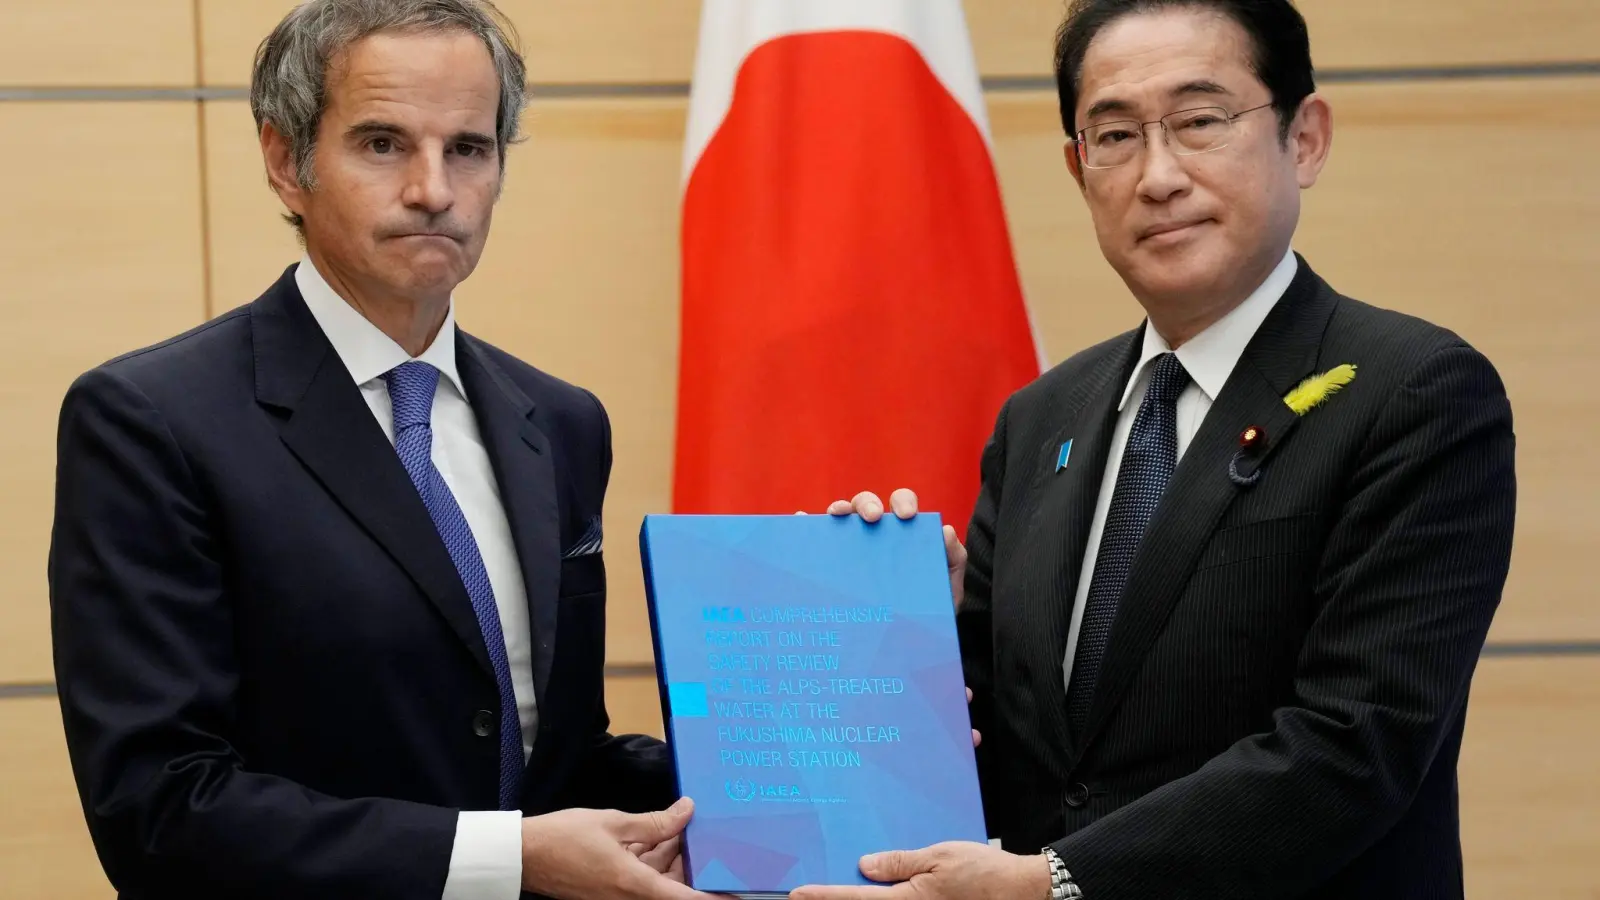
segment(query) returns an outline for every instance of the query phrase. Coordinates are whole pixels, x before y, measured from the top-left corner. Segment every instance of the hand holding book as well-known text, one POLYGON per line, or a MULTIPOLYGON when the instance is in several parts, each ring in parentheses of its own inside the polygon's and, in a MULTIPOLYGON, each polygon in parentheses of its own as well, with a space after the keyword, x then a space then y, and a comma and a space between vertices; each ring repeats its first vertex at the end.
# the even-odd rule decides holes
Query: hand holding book
POLYGON ((790 893, 790 900, 1046 900, 1051 890, 1050 866, 1042 854, 1020 856, 986 844, 971 842, 945 842, 918 850, 880 852, 861 858, 861 871, 871 880, 888 884, 867 886, 803 886, 790 893))
MULTIPOLYGON (((964 580, 968 553, 957 537, 954 527, 947 524, 942 527, 953 601, 958 611, 964 596, 964 580)), ((878 523, 884 512, 884 504, 874 492, 862 491, 851 500, 835 500, 827 509, 828 514, 836 516, 860 515, 867 523, 878 523)), ((890 495, 889 505, 898 519, 907 520, 914 518, 919 512, 919 501, 915 492, 907 488, 899 488, 890 495)))

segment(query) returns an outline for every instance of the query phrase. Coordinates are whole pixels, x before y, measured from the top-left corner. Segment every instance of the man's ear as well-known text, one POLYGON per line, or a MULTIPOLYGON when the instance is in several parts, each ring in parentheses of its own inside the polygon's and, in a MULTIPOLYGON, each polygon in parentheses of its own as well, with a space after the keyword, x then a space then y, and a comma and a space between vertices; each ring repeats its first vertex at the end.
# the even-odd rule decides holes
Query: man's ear
POLYGON ((1314 186, 1331 153, 1333 138, 1332 108, 1322 95, 1314 93, 1304 99, 1293 123, 1289 137, 1290 149, 1294 152, 1299 186, 1304 190, 1314 186))
POLYGON ((1068 140, 1064 145, 1064 157, 1067 167, 1082 191, 1085 187, 1083 178, 1082 163, 1079 153, 1079 144, 1074 140, 1068 140))
POLYGON ((304 216, 306 190, 300 183, 297 170, 288 140, 270 123, 264 123, 261 128, 259 138, 269 184, 288 210, 298 216, 304 216))

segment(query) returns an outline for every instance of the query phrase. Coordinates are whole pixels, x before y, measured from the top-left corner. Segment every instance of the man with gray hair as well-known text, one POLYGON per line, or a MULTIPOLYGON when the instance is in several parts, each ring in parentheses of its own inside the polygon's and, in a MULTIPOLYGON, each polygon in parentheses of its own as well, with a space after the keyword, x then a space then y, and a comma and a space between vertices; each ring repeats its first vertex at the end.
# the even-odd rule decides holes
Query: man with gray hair
POLYGON ((677 850, 691 804, 676 797, 665 747, 647 736, 611 736, 603 694, 605 591, 600 515, 611 462, 609 421, 597 399, 457 329, 451 296, 481 256, 524 100, 524 69, 507 22, 484 0, 311 0, 292 11, 259 48, 250 94, 268 176, 306 250, 257 301, 161 344, 112 360, 77 379, 61 408, 56 511, 49 566, 55 661, 67 741, 89 829, 107 874, 123 898, 385 898, 509 900, 524 892, 559 898, 691 898, 677 850))

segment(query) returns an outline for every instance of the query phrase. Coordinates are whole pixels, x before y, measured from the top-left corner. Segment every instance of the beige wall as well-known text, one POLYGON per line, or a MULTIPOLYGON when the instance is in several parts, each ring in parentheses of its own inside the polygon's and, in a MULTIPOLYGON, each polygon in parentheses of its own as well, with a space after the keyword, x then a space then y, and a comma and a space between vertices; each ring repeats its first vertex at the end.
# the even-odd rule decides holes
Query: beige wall
MULTIPOLYGON (((251 51, 290 4, 277 0, 57 0, 0 4, 0 88, 41 88, 46 99, 0 101, 0 171, 11 173, 0 231, 1 305, 14 337, 0 373, 0 486, 0 685, 51 680, 43 559, 48 542, 56 407, 71 376, 117 353, 164 337, 255 297, 298 253, 262 177, 247 106, 241 99, 187 100, 183 88, 240 89, 247 81, 251 51), (163 100, 67 100, 51 88, 177 88, 163 100)), ((1344 292, 1454 327, 1496 361, 1512 394, 1519 438, 1520 508, 1513 573, 1491 641, 1600 641, 1584 562, 1600 545, 1600 475, 1589 461, 1600 435, 1595 363, 1584 352, 1600 343, 1599 182, 1590 158, 1600 143, 1600 76, 1330 84, 1337 131, 1333 161, 1307 200, 1297 247, 1344 292)), ((539 366, 596 390, 614 416, 617 463, 606 515, 612 534, 632 534, 643 514, 668 508, 676 364, 678 177, 686 104, 681 97, 538 100, 528 114, 532 141, 514 150, 492 240, 479 271, 459 293, 463 326, 539 366)), ((1461 770, 1469 892, 1593 898, 1594 809, 1600 797, 1590 744, 1600 736, 1600 658, 1488 658, 1480 668, 1461 770)), ((991 92, 995 154, 1024 285, 1052 360, 1138 321, 1138 310, 1097 252, 1081 201, 1059 162, 1061 138, 1050 91, 991 92)), ((1596 58, 1600 25, 1591 0, 1302 0, 1321 69, 1517 64, 1596 58)), ((77 812, 52 699, 0 699, 0 897, 108 897, 77 812)), ((699 5, 691 0, 503 0, 528 49, 532 80, 549 84, 684 82, 691 71, 699 5)), ((1060 0, 967 0, 980 69, 996 77, 1045 75, 1060 0)), ((648 663, 649 642, 631 541, 612 542, 611 662, 648 663)), ((613 678, 612 711, 620 728, 660 732, 652 679, 613 678)))

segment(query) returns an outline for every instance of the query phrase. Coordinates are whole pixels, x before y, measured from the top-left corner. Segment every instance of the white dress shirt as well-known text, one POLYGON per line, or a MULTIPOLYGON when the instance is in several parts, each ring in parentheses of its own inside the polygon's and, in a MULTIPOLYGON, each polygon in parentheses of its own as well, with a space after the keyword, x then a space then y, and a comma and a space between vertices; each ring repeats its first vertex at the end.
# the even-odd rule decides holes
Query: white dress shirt
MULTIPOLYGON (((479 549, 496 602, 506 646, 522 734, 524 760, 530 757, 537 721, 531 662, 531 635, 525 585, 495 476, 456 366, 455 326, 452 303, 442 326, 429 347, 417 358, 440 371, 430 419, 433 433, 431 459, 459 505, 479 549)), ((309 309, 360 390, 368 406, 392 445, 394 441, 393 412, 383 375, 413 357, 345 301, 330 286, 307 255, 296 269, 296 283, 309 309)), ((521 888, 521 813, 496 811, 460 811, 442 900, 516 900, 521 888)))
MULTIPOLYGON (((1176 401, 1177 456, 1180 460, 1253 336, 1292 281, 1299 265, 1291 249, 1264 281, 1250 296, 1218 321, 1173 351, 1192 379, 1176 401)), ((1172 348, 1147 321, 1141 354, 1123 392, 1076 586, 1063 669, 1065 683, 1069 688, 1084 609, 1104 528, 1128 436, 1147 388, 1154 359, 1172 348)))

